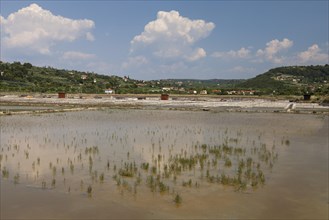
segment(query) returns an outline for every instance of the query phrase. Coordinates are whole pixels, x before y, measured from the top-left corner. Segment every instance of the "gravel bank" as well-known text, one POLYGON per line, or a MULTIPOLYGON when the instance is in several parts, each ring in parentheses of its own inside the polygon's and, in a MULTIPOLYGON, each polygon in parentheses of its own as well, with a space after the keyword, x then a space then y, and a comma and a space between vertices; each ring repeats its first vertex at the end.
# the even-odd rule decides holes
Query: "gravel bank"
POLYGON ((112 96, 106 97, 96 96, 82 97, 58 98, 53 96, 43 97, 35 97, 29 96, 23 97, 16 95, 5 95, 0 98, 1 104, 1 114, 13 114, 31 112, 54 112, 63 111, 82 110, 88 108, 123 108, 156 109, 196 110, 213 111, 224 111, 247 112, 283 112, 306 113, 312 113, 329 114, 329 106, 322 106, 317 103, 305 102, 291 102, 288 100, 272 100, 257 98, 221 98, 203 97, 199 98, 191 97, 179 97, 171 98, 168 100, 161 100, 157 97, 116 97, 112 96), (48 108, 40 110, 38 109, 32 110, 12 111, 10 106, 47 106, 48 108))

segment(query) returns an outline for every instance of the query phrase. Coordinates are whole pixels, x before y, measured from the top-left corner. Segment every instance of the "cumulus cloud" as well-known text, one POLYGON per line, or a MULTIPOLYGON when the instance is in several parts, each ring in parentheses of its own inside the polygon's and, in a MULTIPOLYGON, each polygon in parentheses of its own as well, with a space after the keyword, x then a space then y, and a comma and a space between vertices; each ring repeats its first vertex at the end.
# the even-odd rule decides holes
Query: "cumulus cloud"
POLYGON ((251 51, 250 50, 243 47, 236 51, 232 50, 225 52, 215 52, 211 55, 212 57, 228 59, 229 58, 247 58, 249 55, 251 51))
POLYGON ((64 59, 75 60, 87 60, 91 59, 96 58, 96 55, 95 54, 91 54, 85 53, 74 51, 68 51, 64 53, 63 56, 64 59))
POLYGON ((258 50, 256 55, 259 57, 263 57, 267 60, 276 63, 282 63, 283 59, 283 57, 278 56, 278 53, 293 46, 293 41, 290 40, 286 38, 285 38, 281 41, 280 41, 277 39, 275 39, 267 43, 266 44, 266 48, 264 49, 260 49, 258 50))
POLYGON ((70 42, 82 37, 90 41, 94 40, 94 38, 90 31, 94 26, 94 21, 85 19, 81 20, 75 20, 52 14, 51 12, 42 8, 36 4, 32 4, 29 6, 21 9, 11 14, 6 18, 1 17, 0 20, 2 28, 2 32, 1 36, 3 39, 4 46, 11 48, 18 48, 29 49, 37 52, 41 54, 49 54, 51 46, 61 41, 66 41, 70 42))
POLYGON ((317 44, 314 44, 311 46, 305 51, 299 53, 298 56, 299 61, 303 63, 312 62, 324 63, 328 63, 329 62, 329 58, 328 54, 324 53, 321 53, 321 50, 317 44))
POLYGON ((183 55, 183 50, 180 50, 182 49, 172 47, 171 49, 170 47, 165 49, 160 49, 156 51, 153 52, 153 56, 154 55, 158 57, 166 58, 170 58, 177 57, 183 55))
POLYGON ((215 24, 211 22, 207 22, 203 20, 192 20, 186 17, 181 16, 178 11, 172 11, 168 12, 162 11, 158 11, 156 20, 150 22, 144 27, 144 31, 139 35, 135 36, 131 42, 131 52, 135 52, 142 48, 147 48, 153 52, 152 54, 158 57, 165 58, 169 58, 182 57, 189 61, 193 61, 204 57, 206 54, 205 50, 201 48, 193 48, 194 44, 201 39, 206 38, 211 32, 215 28, 215 24))
POLYGON ((193 53, 186 57, 187 60, 190 61, 194 61, 204 57, 206 57, 206 51, 202 48, 198 48, 196 49, 195 49, 193 53))
POLYGON ((0 24, 3 25, 4 25, 5 21, 4 16, 3 18, 0 14, 0 24))
POLYGON ((203 20, 190 20, 189 18, 183 17, 178 12, 173 10, 169 12, 161 11, 157 12, 157 19, 148 23, 145 27, 143 32, 139 35, 135 36, 131 43, 134 44, 141 42, 144 43, 152 43, 159 40, 159 39, 169 41, 177 41, 191 44, 195 42, 201 38, 207 37, 214 28, 216 26, 211 22, 207 23, 203 20))

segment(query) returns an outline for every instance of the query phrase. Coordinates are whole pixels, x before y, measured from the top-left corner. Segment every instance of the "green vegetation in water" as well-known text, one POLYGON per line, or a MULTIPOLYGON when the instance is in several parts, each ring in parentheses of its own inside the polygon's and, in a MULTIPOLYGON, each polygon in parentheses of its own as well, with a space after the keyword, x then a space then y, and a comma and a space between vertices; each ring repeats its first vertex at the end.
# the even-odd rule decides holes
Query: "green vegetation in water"
POLYGON ((87 193, 90 198, 92 194, 92 187, 89 185, 87 189, 87 193))
POLYGON ((100 182, 103 183, 104 181, 104 173, 102 173, 99 177, 100 182))
POLYGON ((42 181, 42 189, 46 189, 46 182, 44 181, 42 181))
POLYGON ((14 177, 14 184, 18 184, 19 182, 19 178, 20 178, 19 174, 16 174, 14 177))
POLYGON ((148 171, 149 167, 149 163, 143 163, 142 162, 141 167, 143 170, 148 171))
POLYGON ((9 172, 6 168, 5 166, 2 171, 2 174, 3 178, 8 178, 9 176, 9 172))
MULTIPOLYGON (((133 146, 120 152, 121 156, 113 152, 112 158, 101 152, 101 148, 94 146, 90 147, 85 139, 81 138, 81 143, 88 146, 78 148, 79 140, 64 144, 63 148, 69 157, 65 158, 54 158, 48 160, 42 156, 42 164, 40 163, 41 159, 30 150, 27 161, 29 169, 32 162, 33 179, 28 180, 40 184, 44 190, 48 183, 50 188, 63 189, 73 193, 78 189, 82 192, 87 192, 88 196, 97 191, 100 187, 104 188, 113 184, 122 195, 131 194, 136 197, 146 192, 165 197, 174 196, 174 202, 177 206, 182 203, 182 196, 186 193, 213 185, 220 185, 226 188, 233 188, 235 192, 252 191, 264 186, 266 182, 266 176, 270 173, 278 159, 278 154, 275 144, 271 145, 263 142, 262 134, 258 135, 256 139, 246 141, 240 132, 237 136, 231 137, 231 131, 227 128, 217 144, 192 143, 181 147, 177 144, 171 144, 166 152, 165 140, 166 134, 159 138, 159 147, 154 142, 147 150, 151 153, 150 157, 140 158, 133 146), (45 167, 46 172, 41 173, 42 181, 39 176, 39 169, 45 167), (71 175, 66 174, 64 169, 70 169, 71 175), (112 176, 112 178, 105 181, 105 176, 112 176), (78 177, 80 181, 71 181, 78 177), (59 178, 58 172, 63 173, 59 178), (65 180, 61 183, 60 178, 65 180)), ((19 154, 19 146, 10 145, 6 148, 8 152, 2 148, 0 159, 2 170, 2 175, 4 179, 9 177, 7 155, 13 158, 19 154)), ((121 143, 126 148, 129 142, 128 133, 121 137, 111 133, 107 136, 111 142, 121 143)), ((147 131, 151 135, 162 135, 160 129, 147 131)), ((280 140, 283 146, 290 144, 290 140, 285 137, 280 140)), ((23 173, 18 173, 13 178, 15 184, 19 183, 19 176, 23 173)), ((24 158, 25 153, 22 149, 19 157, 24 158)), ((186 128, 185 133, 192 132, 186 128)), ((9 166, 11 172, 17 173, 9 166)), ((48 145, 50 140, 46 137, 48 145)), ((201 131, 195 131, 196 135, 201 131)), ((18 170, 20 165, 18 162, 18 170)))
POLYGON ((182 201, 182 197, 178 194, 176 194, 174 198, 174 203, 177 205, 181 205, 182 201))
POLYGON ((94 155, 99 153, 99 151, 98 146, 93 146, 91 147, 86 147, 85 150, 85 154, 93 154, 94 155))

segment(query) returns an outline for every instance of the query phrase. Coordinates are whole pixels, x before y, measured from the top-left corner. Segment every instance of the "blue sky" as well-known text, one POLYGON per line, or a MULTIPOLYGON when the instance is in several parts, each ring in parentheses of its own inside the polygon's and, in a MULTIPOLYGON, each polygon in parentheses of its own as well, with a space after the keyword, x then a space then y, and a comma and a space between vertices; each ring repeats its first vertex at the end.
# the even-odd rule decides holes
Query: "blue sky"
POLYGON ((35 65, 87 71, 110 75, 128 75, 132 78, 139 79, 189 78, 206 79, 218 78, 223 79, 251 78, 274 67, 292 65, 315 65, 328 63, 328 6, 328 1, 189 1, 61 1, 23 1, 1 0, 1 60, 9 62, 18 61, 31 63, 35 65))

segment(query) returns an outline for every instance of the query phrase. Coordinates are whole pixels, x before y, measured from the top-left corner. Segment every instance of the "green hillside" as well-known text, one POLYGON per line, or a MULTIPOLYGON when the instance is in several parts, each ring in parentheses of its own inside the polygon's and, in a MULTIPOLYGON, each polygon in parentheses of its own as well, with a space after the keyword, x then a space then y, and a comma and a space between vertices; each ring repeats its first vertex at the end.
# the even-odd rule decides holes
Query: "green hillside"
POLYGON ((146 81, 142 80, 136 80, 125 77, 103 75, 72 70, 57 69, 50 67, 40 67, 34 66, 29 63, 19 63, 21 62, 8 63, 0 61, 0 92, 30 92, 53 93, 59 92, 76 93, 104 93, 104 90, 110 88, 114 90, 118 94, 149 94, 156 93, 156 94, 164 92, 174 94, 187 94, 195 92, 199 93, 203 90, 208 90, 208 94, 213 93, 219 89, 230 88, 246 80, 221 80, 217 79, 207 80, 183 79, 167 79, 146 81), (169 89, 171 90, 164 90, 164 88, 169 89))
POLYGON ((300 95, 306 93, 320 94, 322 95, 329 94, 329 65, 325 65, 323 66, 320 65, 316 66, 297 66, 281 67, 272 69, 265 73, 257 76, 244 82, 237 85, 239 88, 259 90, 265 94, 270 94, 274 93, 279 95, 282 94, 289 94, 300 95))
MULTIPOLYGON (((320 66, 295 66, 274 68, 265 73, 248 80, 231 80, 211 79, 207 80, 187 79, 167 79, 146 81, 130 79, 129 77, 125 77, 102 75, 95 73, 71 70, 57 69, 50 67, 38 67, 34 66, 29 63, 19 63, 21 62, 8 63, 0 61, 0 92, 30 92, 53 93, 61 92, 74 93, 104 93, 104 90, 110 88, 118 94, 147 94, 167 92, 173 94, 200 94, 201 91, 207 90, 207 94, 230 94, 229 91, 252 90, 254 94, 301 95, 307 92, 312 94, 323 95, 329 94, 329 65, 320 66)), ((242 94, 237 91, 235 94, 242 94)))
POLYGON ((127 78, 126 79, 116 76, 109 76, 93 73, 89 73, 71 70, 63 70, 50 67, 37 67, 27 63, 22 64, 19 62, 10 63, 0 62, 0 69, 1 73, 0 78, 0 91, 32 92, 52 93, 61 91, 71 93, 104 93, 104 90, 110 88, 123 90, 127 88, 133 88, 138 81, 131 80, 127 78))

